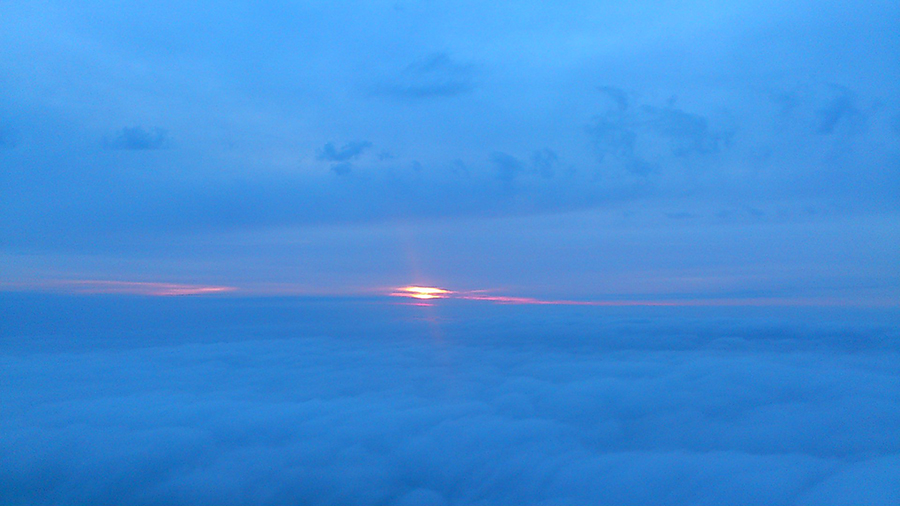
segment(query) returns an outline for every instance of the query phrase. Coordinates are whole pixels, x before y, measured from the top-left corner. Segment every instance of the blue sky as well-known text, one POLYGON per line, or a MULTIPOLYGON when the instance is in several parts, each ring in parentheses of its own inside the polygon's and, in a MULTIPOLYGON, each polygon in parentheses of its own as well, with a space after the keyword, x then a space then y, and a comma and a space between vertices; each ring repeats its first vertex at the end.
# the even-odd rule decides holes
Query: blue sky
POLYGON ((264 6, 248 2, 10 2, 0 5, 0 137, 0 277, 6 286, 33 287, 61 280, 104 280, 233 286, 247 293, 361 293, 414 282, 464 289, 495 289, 524 295, 581 298, 770 296, 896 305, 900 283, 900 200, 900 9, 895 2, 553 2, 271 2, 264 6))

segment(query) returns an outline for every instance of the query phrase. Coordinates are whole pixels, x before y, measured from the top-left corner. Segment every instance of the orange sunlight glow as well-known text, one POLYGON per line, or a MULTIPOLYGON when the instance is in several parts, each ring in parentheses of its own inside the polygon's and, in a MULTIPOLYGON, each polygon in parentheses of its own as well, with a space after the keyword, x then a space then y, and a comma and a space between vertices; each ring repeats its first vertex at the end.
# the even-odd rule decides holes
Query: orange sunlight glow
POLYGON ((454 293, 451 291, 435 287, 409 286, 404 287, 397 288, 389 295, 400 297, 408 297, 423 300, 427 300, 445 298, 454 293))

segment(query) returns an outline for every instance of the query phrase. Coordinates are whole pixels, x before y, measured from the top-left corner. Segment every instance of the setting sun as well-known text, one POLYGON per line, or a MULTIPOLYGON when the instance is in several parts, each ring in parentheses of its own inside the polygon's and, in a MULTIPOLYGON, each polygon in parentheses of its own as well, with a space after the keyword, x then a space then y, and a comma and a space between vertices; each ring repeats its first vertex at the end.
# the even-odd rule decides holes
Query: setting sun
POLYGON ((391 295, 398 296, 408 297, 425 300, 432 299, 443 298, 448 295, 453 293, 452 291, 434 287, 410 286, 397 288, 391 295))

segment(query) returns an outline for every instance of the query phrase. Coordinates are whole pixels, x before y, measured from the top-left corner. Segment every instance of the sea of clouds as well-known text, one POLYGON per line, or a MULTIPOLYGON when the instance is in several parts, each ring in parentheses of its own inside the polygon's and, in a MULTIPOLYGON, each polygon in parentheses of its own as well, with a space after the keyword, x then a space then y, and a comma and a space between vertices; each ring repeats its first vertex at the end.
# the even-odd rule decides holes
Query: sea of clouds
POLYGON ((263 505, 586 505, 900 505, 900 342, 896 318, 813 321, 820 317, 718 310, 507 307, 471 303, 414 308, 377 300, 69 298, 3 295, 0 341, 0 504, 263 505))

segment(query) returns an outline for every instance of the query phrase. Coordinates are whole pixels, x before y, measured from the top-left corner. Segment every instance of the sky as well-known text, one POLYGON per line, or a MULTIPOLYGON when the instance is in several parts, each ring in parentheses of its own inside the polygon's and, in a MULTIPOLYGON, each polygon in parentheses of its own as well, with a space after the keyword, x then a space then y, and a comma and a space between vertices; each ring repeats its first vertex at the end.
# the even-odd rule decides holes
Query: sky
POLYGON ((859 305, 897 305, 900 288, 900 47, 900 9, 895 2, 499 2, 130 2, 12 1, 0 4, 0 189, 0 281, 5 289, 72 291, 72 283, 155 283, 224 288, 236 294, 364 294, 412 284, 556 299, 769 297, 859 305))
POLYGON ((900 495, 900 5, 893 1, 579 1, 144 1, 2 0, 0 15, 0 505, 451 506, 580 506, 588 504, 686 506, 897 506, 900 495))

